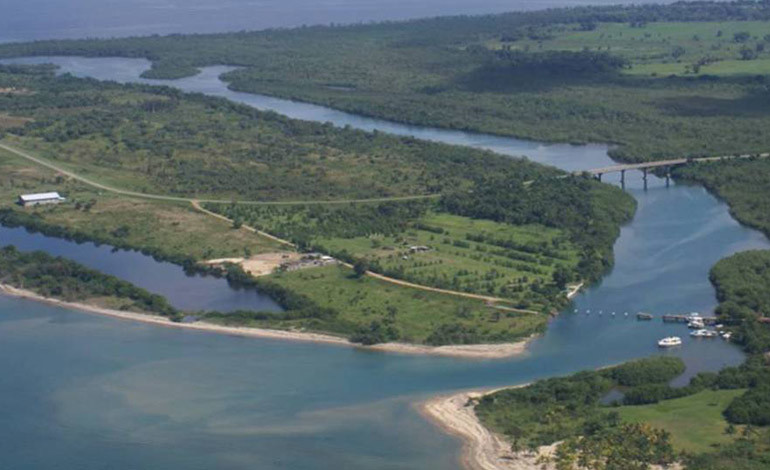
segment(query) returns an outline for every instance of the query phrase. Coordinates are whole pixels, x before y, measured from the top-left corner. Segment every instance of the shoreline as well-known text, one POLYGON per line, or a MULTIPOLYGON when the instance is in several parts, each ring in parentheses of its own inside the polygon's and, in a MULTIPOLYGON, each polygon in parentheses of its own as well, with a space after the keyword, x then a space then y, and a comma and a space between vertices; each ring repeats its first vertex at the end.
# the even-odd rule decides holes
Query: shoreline
POLYGON ((474 411, 474 406, 468 406, 468 402, 478 400, 484 396, 505 389, 525 387, 530 384, 523 384, 517 386, 465 391, 432 398, 418 405, 419 412, 429 421, 446 433, 462 439, 462 448, 460 459, 463 468, 470 470, 539 470, 553 468, 538 461, 541 457, 552 455, 556 448, 557 444, 542 447, 535 453, 525 451, 512 453, 510 443, 502 436, 489 430, 478 418, 474 411))
POLYGON ((436 347, 422 345, 401 343, 387 343, 370 346, 366 346, 351 342, 344 338, 327 334, 247 327, 225 326, 207 322, 183 323, 174 322, 167 318, 156 315, 116 310, 78 302, 71 302, 45 297, 31 291, 3 284, 0 284, 0 295, 6 295, 56 306, 128 321, 133 321, 158 326, 243 337, 288 340, 351 347, 363 350, 391 353, 418 355, 429 355, 470 359, 502 359, 517 356, 525 353, 531 338, 514 343, 440 346, 436 347))

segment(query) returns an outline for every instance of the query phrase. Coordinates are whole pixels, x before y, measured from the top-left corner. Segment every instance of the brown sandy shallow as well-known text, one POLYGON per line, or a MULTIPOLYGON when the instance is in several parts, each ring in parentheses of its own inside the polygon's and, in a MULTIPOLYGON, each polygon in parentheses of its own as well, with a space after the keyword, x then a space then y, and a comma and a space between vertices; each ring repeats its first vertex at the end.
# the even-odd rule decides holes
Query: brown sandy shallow
POLYGON ((525 354, 530 339, 514 343, 469 345, 445 346, 436 347, 399 343, 388 343, 371 346, 362 346, 341 337, 319 333, 217 325, 207 322, 181 323, 173 322, 167 318, 149 314, 116 310, 77 302, 68 302, 39 295, 31 291, 0 284, 0 293, 63 307, 125 320, 135 321, 159 326, 247 337, 276 339, 319 343, 351 347, 369 350, 393 353, 431 355, 475 359, 499 359, 525 354))

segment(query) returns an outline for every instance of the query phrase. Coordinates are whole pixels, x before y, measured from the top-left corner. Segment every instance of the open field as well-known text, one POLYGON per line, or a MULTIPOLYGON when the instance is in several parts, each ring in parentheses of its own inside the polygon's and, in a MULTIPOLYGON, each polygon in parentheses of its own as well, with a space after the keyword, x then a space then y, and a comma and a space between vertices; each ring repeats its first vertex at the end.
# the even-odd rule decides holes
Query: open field
POLYGON ((617 409, 623 419, 629 422, 643 422, 665 430, 671 433, 673 446, 678 450, 697 453, 711 451, 713 446, 730 442, 740 433, 740 429, 736 429, 735 434, 731 435, 724 432, 728 425, 722 413, 734 398, 743 394, 745 390, 707 390, 687 397, 663 401, 653 405, 631 406, 621 407, 617 409))
POLYGON ((509 312, 486 306, 480 301, 424 291, 395 285, 368 277, 356 278, 353 270, 342 266, 323 267, 271 275, 267 279, 284 287, 301 293, 321 306, 339 312, 332 320, 303 319, 292 321, 282 321, 273 326, 302 328, 314 331, 323 330, 348 335, 355 334, 362 327, 368 330, 372 325, 384 329, 392 327, 398 335, 387 339, 401 342, 437 345, 512 342, 543 331, 548 321, 548 315, 509 312))
POLYGON ((421 218, 410 228, 394 236, 374 235, 349 239, 335 238, 319 238, 316 243, 334 253, 345 250, 356 258, 364 258, 377 265, 379 270, 409 281, 458 290, 510 298, 518 308, 544 308, 543 299, 532 291, 533 287, 552 284, 555 269, 560 267, 567 272, 573 272, 579 260, 578 251, 560 231, 540 226, 515 226, 451 215, 434 213, 421 218))
POLYGON ((0 149, 0 209, 8 210, 11 217, 28 226, 57 231, 74 237, 94 240, 120 247, 142 249, 168 259, 197 261, 209 259, 279 251, 283 249, 280 244, 243 230, 235 230, 228 224, 195 211, 189 204, 146 201, 115 196, 109 193, 96 191, 82 184, 58 177, 53 172, 30 163, 0 149), (68 201, 60 205, 24 209, 15 204, 18 194, 56 190, 68 196, 68 201))
POLYGON ((332 209, 319 209, 314 207, 274 208, 239 207, 209 204, 208 208, 271 233, 276 233, 297 243, 351 262, 364 259, 370 270, 395 278, 428 286, 510 299, 511 305, 523 309, 539 310, 547 313, 561 306, 565 299, 560 293, 569 281, 578 281, 577 266, 580 260, 580 249, 564 231, 535 224, 515 225, 436 212, 437 204, 421 202, 332 209), (563 275, 561 287, 555 285, 555 279, 563 275))

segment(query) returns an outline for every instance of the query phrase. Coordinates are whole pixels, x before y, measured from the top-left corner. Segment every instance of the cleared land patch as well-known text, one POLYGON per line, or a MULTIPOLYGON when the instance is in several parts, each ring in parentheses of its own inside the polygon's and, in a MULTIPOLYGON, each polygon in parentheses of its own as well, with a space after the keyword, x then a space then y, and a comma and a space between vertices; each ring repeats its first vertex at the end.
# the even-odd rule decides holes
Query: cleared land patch
POLYGON ((655 427, 667 430, 672 435, 672 443, 677 450, 692 452, 708 452, 716 445, 723 444, 733 441, 741 431, 737 428, 732 435, 724 432, 729 425, 722 414, 734 398, 743 394, 746 390, 706 390, 690 396, 669 400, 665 400, 655 404, 638 406, 626 406, 616 409, 623 419, 629 422, 647 423, 655 427))

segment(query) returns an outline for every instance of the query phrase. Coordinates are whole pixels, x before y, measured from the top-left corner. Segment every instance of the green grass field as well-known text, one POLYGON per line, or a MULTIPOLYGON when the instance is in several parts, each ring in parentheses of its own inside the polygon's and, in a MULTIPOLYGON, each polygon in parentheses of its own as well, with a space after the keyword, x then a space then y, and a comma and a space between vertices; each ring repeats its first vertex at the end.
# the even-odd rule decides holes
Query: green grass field
POLYGON ((510 303, 518 308, 549 312, 560 307, 559 289, 554 287, 554 272, 558 269, 574 276, 580 257, 580 250, 562 230, 534 224, 515 225, 436 212, 436 203, 423 202, 412 211, 403 207, 399 213, 388 212, 398 210, 392 204, 320 209, 310 206, 299 206, 284 208, 266 208, 211 204, 206 207, 253 226, 298 242, 304 239, 304 244, 346 260, 367 260, 374 271, 393 277, 428 286, 510 299, 510 303))
POLYGON ((284 287, 300 292, 322 306, 338 310, 339 316, 333 323, 321 324, 305 319, 275 323, 271 325, 285 328, 296 327, 336 332, 345 335, 349 334, 359 325, 367 325, 373 321, 391 324, 400 332, 399 341, 438 344, 463 342, 472 343, 488 343, 512 341, 544 330, 548 320, 547 315, 504 312, 484 305, 480 301, 403 287, 366 277, 356 279, 352 270, 341 266, 323 267, 271 275, 268 279, 284 287), (450 326, 456 332, 452 341, 438 341, 450 335, 440 330, 450 326))
POLYGON ((734 398, 742 394, 746 390, 721 390, 717 391, 707 390, 687 397, 663 401, 657 404, 640 406, 625 406, 617 409, 623 419, 630 422, 646 422, 655 427, 661 428, 671 433, 673 446, 678 450, 692 452, 707 452, 717 445, 730 442, 736 437, 724 433, 728 423, 721 414, 734 398))
POLYGON ((414 282, 456 290, 511 298, 519 308, 543 308, 543 300, 531 292, 534 284, 551 284, 555 268, 559 266, 572 271, 578 263, 578 251, 559 230, 534 225, 516 226, 441 213, 432 213, 418 220, 414 227, 394 236, 374 235, 347 239, 341 238, 321 238, 316 241, 333 253, 346 250, 357 258, 366 258, 379 264, 384 272, 396 273, 398 277, 414 282), (513 241, 519 249, 507 248, 497 245, 494 241, 513 241), (409 249, 414 246, 425 246, 429 251, 413 252, 409 249), (418 228, 422 226, 444 230, 441 234, 418 228), (468 236, 485 236, 485 241, 471 241, 468 236))

